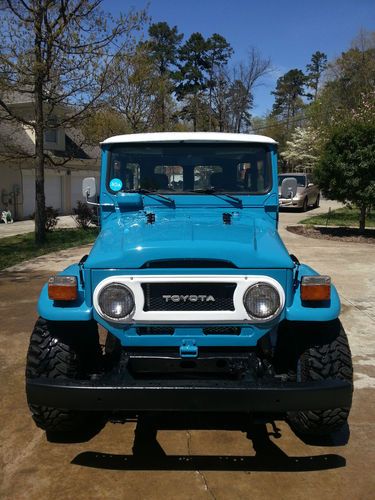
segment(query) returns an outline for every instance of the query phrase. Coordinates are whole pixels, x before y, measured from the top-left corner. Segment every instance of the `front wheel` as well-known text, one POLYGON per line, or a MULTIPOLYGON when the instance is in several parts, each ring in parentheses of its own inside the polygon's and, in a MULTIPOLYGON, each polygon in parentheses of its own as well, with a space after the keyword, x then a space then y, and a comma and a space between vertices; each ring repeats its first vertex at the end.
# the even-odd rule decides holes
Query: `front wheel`
MULTIPOLYGON (((307 347, 302 353, 299 358, 297 368, 297 381, 304 382, 331 379, 340 379, 353 383, 353 374, 351 354, 346 334, 339 320, 332 324, 328 342, 307 347)), ((327 435, 342 428, 347 422, 350 408, 336 408, 325 410, 307 410, 288 413, 288 421, 293 430, 298 434, 305 435, 319 436, 327 435)))
MULTIPOLYGON (((39 318, 36 323, 31 336, 27 357, 26 370, 26 377, 31 379, 41 377, 57 379, 75 379, 88 377, 90 373, 100 370, 101 356, 101 351, 98 339, 97 325, 92 322, 76 324, 67 322, 52 322, 39 318)), ((92 429, 100 427, 102 418, 99 414, 55 408, 28 403, 36 425, 55 438, 64 438, 72 435, 89 433, 92 429)))
POLYGON ((303 212, 306 212, 308 209, 308 198, 306 197, 303 202, 302 209, 303 212))

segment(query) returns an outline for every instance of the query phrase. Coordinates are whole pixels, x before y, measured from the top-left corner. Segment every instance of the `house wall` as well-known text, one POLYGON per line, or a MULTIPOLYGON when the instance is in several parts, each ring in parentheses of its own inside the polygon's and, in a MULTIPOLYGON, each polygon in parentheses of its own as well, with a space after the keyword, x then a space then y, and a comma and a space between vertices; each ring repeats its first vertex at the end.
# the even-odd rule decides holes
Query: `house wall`
POLYGON ((18 165, 8 165, 6 161, 0 163, 0 211, 7 209, 10 210, 15 219, 22 217, 22 187, 21 172, 18 165))
MULTIPOLYGON (((35 139, 35 132, 33 127, 21 125, 8 129, 1 130, 0 152, 0 210, 9 209, 12 213, 14 220, 27 219, 35 210, 35 175, 33 158, 35 139), (8 145, 8 140, 15 153, 25 154, 24 159, 6 159, 7 148, 2 148, 3 145, 8 145)), ((45 149, 55 151, 56 162, 61 163, 61 167, 53 167, 45 169, 45 188, 46 206, 51 206, 58 210, 61 215, 71 214, 79 201, 84 201, 81 191, 83 177, 95 177, 99 179, 99 154, 98 150, 90 157, 91 153, 80 152, 72 159, 64 158, 65 152, 66 131, 61 127, 56 129, 56 137, 49 136, 50 142, 45 141, 45 149), (59 150, 61 154, 56 154, 59 150)), ((12 109, 26 120, 33 121, 34 113, 34 105, 31 101, 23 103, 11 103, 12 109)), ((61 107, 55 111, 63 116, 66 111, 65 107, 61 107)), ((51 131, 57 122, 51 123, 51 131)), ((69 140, 75 142, 69 135, 69 140)))
MULTIPOLYGON (((82 195, 82 180, 86 177, 95 177, 99 186, 99 171, 96 169, 89 170, 51 169, 45 169, 45 186, 46 206, 51 206, 59 211, 60 215, 65 215, 72 214, 77 204, 77 201, 85 201, 82 195)), ((22 200, 22 204, 19 218, 28 218, 35 210, 35 175, 33 169, 22 169, 22 189, 23 195, 22 200)))

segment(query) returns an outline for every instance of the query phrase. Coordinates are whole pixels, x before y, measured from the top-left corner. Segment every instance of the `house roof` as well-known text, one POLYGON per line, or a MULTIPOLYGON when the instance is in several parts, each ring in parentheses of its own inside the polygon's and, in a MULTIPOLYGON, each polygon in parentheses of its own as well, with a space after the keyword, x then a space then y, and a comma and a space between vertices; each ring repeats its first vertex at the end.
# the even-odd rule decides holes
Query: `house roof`
POLYGON ((276 144, 276 141, 268 137, 259 135, 249 134, 221 133, 219 132, 162 132, 158 133, 152 133, 130 134, 114 136, 104 140, 101 144, 133 143, 146 142, 189 142, 193 143, 210 142, 255 143, 259 143, 276 144))
MULTIPOLYGON (((0 154, 16 158, 35 155, 35 146, 32 133, 31 135, 19 121, 3 119, 0 115, 0 154)), ((97 159, 100 155, 100 147, 89 145, 81 131, 75 128, 65 128, 65 150, 50 150, 46 149, 52 157, 61 158, 68 158, 82 160, 97 159)), ((21 111, 29 108, 34 109, 34 104, 32 94, 28 92, 19 92, 14 91, 5 93, 4 97, 9 104, 9 108, 20 108, 21 111)), ((58 106, 60 111, 66 108, 63 106, 58 106)))
MULTIPOLYGON (((0 120, 0 155, 5 155, 12 158, 27 157, 32 157, 35 153, 35 145, 31 137, 20 123, 14 121, 0 120)), ((100 155, 100 148, 97 146, 91 146, 85 143, 83 136, 78 130, 70 129, 65 132, 65 150, 57 150, 49 151, 52 156, 58 158, 69 158, 82 160, 97 159, 100 155)))
POLYGON ((0 120, 0 155, 6 155, 10 157, 20 157, 31 156, 34 154, 35 150, 34 142, 20 123, 14 121, 0 120))

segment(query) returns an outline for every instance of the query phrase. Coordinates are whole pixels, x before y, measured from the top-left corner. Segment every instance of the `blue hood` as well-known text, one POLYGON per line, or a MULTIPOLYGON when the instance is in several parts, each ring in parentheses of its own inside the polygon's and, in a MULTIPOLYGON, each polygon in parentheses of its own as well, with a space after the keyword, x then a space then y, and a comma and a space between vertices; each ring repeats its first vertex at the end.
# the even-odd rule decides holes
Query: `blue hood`
POLYGON ((147 222, 144 212, 136 215, 112 214, 105 224, 85 264, 85 268, 98 269, 108 268, 117 269, 129 269, 140 268, 149 261, 183 259, 216 259, 229 261, 239 268, 293 268, 293 263, 271 220, 266 214, 250 213, 233 216, 231 224, 223 224, 221 214, 215 211, 209 215, 200 213, 195 216, 185 217, 175 214, 156 214, 156 221, 151 224, 147 222))

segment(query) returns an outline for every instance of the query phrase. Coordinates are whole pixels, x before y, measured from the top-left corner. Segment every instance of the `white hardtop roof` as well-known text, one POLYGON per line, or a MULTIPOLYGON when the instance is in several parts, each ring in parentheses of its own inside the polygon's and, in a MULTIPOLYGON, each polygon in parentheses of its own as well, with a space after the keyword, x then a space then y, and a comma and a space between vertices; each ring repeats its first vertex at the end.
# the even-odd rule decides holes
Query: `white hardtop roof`
POLYGON ((136 143, 148 143, 150 142, 161 143, 170 142, 168 143, 189 142, 193 143, 212 142, 224 142, 259 143, 276 144, 276 141, 268 137, 259 135, 249 134, 226 133, 214 132, 159 132, 155 133, 146 133, 119 135, 108 138, 100 144, 136 143))

